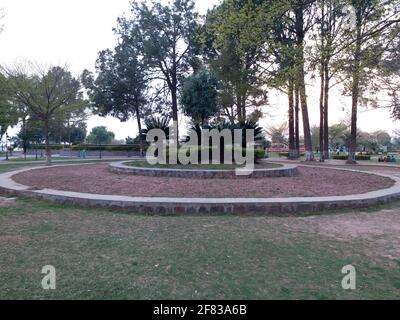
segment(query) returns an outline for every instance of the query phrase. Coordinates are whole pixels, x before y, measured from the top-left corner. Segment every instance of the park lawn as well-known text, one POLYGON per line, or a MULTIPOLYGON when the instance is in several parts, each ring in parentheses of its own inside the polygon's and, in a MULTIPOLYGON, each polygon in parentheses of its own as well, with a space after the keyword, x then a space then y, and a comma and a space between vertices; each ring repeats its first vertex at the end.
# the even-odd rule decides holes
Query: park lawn
MULTIPOLYGON (((24 161, 15 161, 17 162, 12 161, 6 162, 5 161, 0 163, 0 173, 3 173, 20 169, 25 168, 32 167, 45 166, 45 163, 43 162, 34 163, 30 162, 28 163, 24 163, 24 161)), ((103 163, 107 163, 112 161, 108 159, 104 160, 97 159, 93 160, 85 160, 81 159, 83 160, 77 160, 73 161, 69 160, 61 161, 62 160, 55 161, 51 164, 55 165, 59 165, 80 164, 86 164, 103 163)))
POLYGON ((0 208, 0 299, 354 299, 381 299, 400 298, 400 260, 390 261, 372 253, 377 253, 370 248, 371 242, 359 240, 350 243, 326 237, 322 234, 296 229, 298 219, 316 219, 320 217, 236 217, 232 216, 178 217, 167 216, 163 217, 119 213, 105 210, 83 209, 19 198, 14 204, 0 208), (46 265, 54 265, 57 273, 57 290, 45 292, 41 287, 41 268, 46 265), (341 288, 342 266, 353 264, 357 270, 357 291, 345 291, 341 288))
MULTIPOLYGON (((22 157, 18 157, 20 158, 10 158, 9 162, 32 162, 36 161, 41 162, 47 161, 45 157, 38 157, 38 159, 37 159, 34 157, 27 157, 26 159, 22 157)), ((51 158, 53 159, 51 160, 56 161, 60 160, 64 161, 73 160, 77 160, 81 158, 77 157, 60 157, 56 156, 51 158)))

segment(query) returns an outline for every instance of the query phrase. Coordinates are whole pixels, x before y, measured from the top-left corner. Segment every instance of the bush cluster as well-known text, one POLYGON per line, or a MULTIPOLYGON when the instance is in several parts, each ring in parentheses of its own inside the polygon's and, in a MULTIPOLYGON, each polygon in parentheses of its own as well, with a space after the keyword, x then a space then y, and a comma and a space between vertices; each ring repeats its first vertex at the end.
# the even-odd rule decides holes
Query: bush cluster
MULTIPOLYGON (((260 160, 265 158, 265 151, 261 149, 255 149, 249 148, 245 149, 239 148, 242 152, 243 156, 244 156, 249 152, 253 152, 254 154, 254 159, 257 164, 260 160)), ((189 149, 193 152, 193 151, 198 153, 198 158, 200 163, 201 161, 201 154, 203 150, 208 150, 209 152, 209 160, 211 163, 213 147, 208 148, 200 147, 198 148, 193 148, 189 149)), ((168 163, 169 161, 169 155, 172 151, 174 149, 170 148, 169 147, 166 151, 165 157, 167 161, 168 163)), ((189 150, 185 150, 185 148, 181 148, 178 152, 178 156, 181 153, 188 152, 189 150)), ((225 148, 223 151, 224 153, 226 149, 233 151, 238 149, 228 148, 225 148)), ((225 163, 224 159, 220 159, 221 163, 225 163)), ((174 151, 176 154, 176 149, 174 151)), ((178 159, 179 161, 179 156, 178 159)))
MULTIPOLYGON (((369 155, 356 155, 356 161, 367 161, 371 160, 371 156, 369 155)), ((348 158, 348 156, 346 155, 336 155, 332 156, 332 159, 337 160, 347 160, 348 158)))
POLYGON ((73 151, 84 151, 82 150, 91 151, 100 151, 121 152, 139 152, 140 150, 140 145, 92 145, 86 144, 88 145, 75 145, 71 147, 72 152, 73 151))
MULTIPOLYGON (((281 152, 280 154, 279 152, 279 157, 287 157, 288 159, 289 155, 289 152, 281 152)), ((302 157, 306 155, 303 153, 299 155, 302 157)))
MULTIPOLYGON (((46 145, 42 144, 38 145, 32 145, 31 144, 30 149, 35 150, 44 150, 46 149, 46 145)), ((60 144, 54 145, 56 144, 52 144, 51 146, 50 144, 50 149, 53 150, 60 150, 64 149, 64 145, 60 144)))

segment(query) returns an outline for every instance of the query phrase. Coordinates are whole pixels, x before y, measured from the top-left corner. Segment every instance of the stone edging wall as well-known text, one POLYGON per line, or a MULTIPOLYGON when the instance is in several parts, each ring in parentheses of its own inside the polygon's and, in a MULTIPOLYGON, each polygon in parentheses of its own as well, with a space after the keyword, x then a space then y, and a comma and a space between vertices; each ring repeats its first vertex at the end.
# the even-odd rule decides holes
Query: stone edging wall
MULTIPOLYGON (((259 216, 270 215, 293 214, 305 212, 320 212, 328 210, 363 208, 395 201, 400 199, 400 178, 391 177, 396 182, 393 187, 363 194, 343 196, 317 197, 271 198, 219 198, 215 199, 199 198, 166 198, 144 197, 133 197, 69 192, 54 190, 32 190, 27 186, 16 183, 11 177, 16 174, 30 170, 43 169, 43 167, 36 167, 0 174, 0 189, 1 193, 14 196, 24 196, 32 198, 46 200, 64 204, 75 205, 86 207, 114 209, 120 211, 159 215, 255 215, 259 216)), ((373 173, 380 176, 389 177, 386 175, 373 173)), ((346 169, 348 171, 359 171, 346 169)))
POLYGON ((124 162, 110 163, 110 171, 120 174, 128 174, 153 177, 174 177, 187 178, 210 179, 216 178, 227 179, 237 179, 275 177, 291 177, 297 175, 297 166, 295 165, 282 164, 281 167, 265 169, 254 169, 250 175, 236 175, 235 170, 207 170, 185 169, 174 169, 152 168, 142 168, 125 165, 126 161, 122 161, 124 162))

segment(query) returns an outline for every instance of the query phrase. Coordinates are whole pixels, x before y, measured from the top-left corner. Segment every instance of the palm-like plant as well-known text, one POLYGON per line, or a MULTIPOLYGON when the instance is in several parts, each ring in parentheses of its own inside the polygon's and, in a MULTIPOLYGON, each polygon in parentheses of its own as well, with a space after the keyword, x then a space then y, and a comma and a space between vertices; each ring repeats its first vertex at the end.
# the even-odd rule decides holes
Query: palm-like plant
POLYGON ((169 138, 170 131, 169 127, 170 119, 169 117, 162 117, 150 116, 144 120, 144 123, 146 128, 142 130, 142 135, 145 139, 147 135, 150 131, 154 129, 158 129, 162 130, 165 133, 167 141, 169 138))

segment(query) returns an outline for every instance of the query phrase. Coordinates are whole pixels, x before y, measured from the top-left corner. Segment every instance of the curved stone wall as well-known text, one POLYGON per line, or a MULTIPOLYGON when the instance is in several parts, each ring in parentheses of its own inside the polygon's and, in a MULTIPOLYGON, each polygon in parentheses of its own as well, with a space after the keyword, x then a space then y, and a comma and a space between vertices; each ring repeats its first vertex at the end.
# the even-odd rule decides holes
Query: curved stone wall
POLYGON ((110 171, 120 174, 128 174, 153 177, 173 177, 186 178, 209 179, 218 179, 216 178, 226 179, 261 178, 272 177, 290 177, 297 174, 297 165, 292 165, 284 164, 277 168, 255 169, 248 175, 237 175, 235 170, 208 170, 186 169, 175 169, 153 168, 145 168, 129 166, 124 163, 128 162, 119 162, 115 163, 110 163, 110 171))

